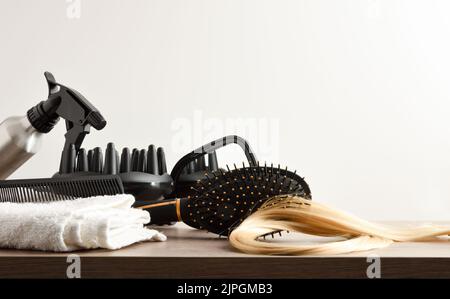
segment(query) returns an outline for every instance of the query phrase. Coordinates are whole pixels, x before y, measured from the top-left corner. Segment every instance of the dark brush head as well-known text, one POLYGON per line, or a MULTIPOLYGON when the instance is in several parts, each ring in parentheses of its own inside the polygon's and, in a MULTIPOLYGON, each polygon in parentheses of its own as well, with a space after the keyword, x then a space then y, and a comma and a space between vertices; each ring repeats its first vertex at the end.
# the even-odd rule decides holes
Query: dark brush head
POLYGON ((193 227, 221 235, 226 235, 250 214, 257 209, 268 199, 274 196, 280 195, 293 194, 310 199, 311 197, 311 192, 306 181, 295 173, 279 167, 269 166, 244 166, 241 168, 236 168, 227 171, 219 170, 205 174, 205 178, 199 181, 191 188, 193 192, 183 203, 181 210, 181 217, 184 222, 193 227))

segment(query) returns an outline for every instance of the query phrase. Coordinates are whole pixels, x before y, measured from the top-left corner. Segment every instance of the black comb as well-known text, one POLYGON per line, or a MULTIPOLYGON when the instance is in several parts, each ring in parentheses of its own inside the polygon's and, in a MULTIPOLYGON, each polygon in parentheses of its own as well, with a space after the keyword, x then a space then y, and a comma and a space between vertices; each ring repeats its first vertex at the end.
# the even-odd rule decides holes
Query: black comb
POLYGON ((38 179, 12 180, 0 181, 0 202, 9 202, 18 203, 35 202, 39 203, 63 200, 70 200, 78 198, 85 198, 95 196, 111 195, 124 194, 124 189, 121 181, 118 176, 86 176, 82 177, 66 177, 38 179))
POLYGON ((269 198, 279 195, 294 194, 309 199, 311 198, 311 191, 306 181, 295 173, 279 167, 269 166, 245 166, 226 171, 220 170, 207 174, 190 189, 194 192, 186 198, 167 200, 157 204, 140 207, 151 211, 151 224, 170 224, 177 221, 182 221, 192 227, 205 230, 220 235, 226 235, 269 198))

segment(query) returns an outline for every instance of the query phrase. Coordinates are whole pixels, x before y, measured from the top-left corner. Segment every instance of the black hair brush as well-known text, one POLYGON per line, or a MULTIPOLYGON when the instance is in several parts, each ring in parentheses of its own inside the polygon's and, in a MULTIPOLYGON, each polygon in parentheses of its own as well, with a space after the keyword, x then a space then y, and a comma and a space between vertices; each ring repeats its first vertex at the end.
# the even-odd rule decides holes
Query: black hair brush
POLYGON ((192 193, 188 197, 161 201, 155 204, 139 207, 148 210, 151 214, 151 220, 150 224, 159 225, 182 221, 192 227, 205 230, 222 236, 226 235, 269 198, 279 195, 294 194, 307 198, 311 198, 311 192, 306 181, 295 173, 279 167, 267 166, 245 166, 226 171, 220 170, 205 173, 205 177, 191 186, 192 193))

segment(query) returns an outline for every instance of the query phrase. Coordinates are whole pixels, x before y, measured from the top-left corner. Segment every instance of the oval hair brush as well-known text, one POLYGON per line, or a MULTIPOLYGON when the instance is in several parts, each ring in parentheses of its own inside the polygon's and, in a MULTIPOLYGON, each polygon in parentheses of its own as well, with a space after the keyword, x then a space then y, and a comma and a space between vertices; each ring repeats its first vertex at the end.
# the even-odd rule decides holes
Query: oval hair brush
POLYGON ((260 206, 268 199, 278 195, 295 194, 310 199, 312 194, 306 181, 295 173, 279 167, 267 166, 244 166, 230 170, 227 166, 227 171, 221 170, 205 173, 205 177, 191 186, 192 193, 186 198, 168 199, 155 204, 139 207, 150 212, 151 217, 150 225, 161 225, 181 221, 194 228, 205 230, 223 236, 227 236, 231 230, 242 222, 246 217, 260 206))

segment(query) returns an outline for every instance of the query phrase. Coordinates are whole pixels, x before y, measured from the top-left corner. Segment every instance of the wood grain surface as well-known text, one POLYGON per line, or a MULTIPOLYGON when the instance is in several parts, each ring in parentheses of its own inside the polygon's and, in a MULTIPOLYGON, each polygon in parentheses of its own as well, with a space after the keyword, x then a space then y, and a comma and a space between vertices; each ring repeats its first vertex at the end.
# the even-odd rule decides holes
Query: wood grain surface
MULTIPOLYGON (((175 226, 156 228, 168 235, 168 241, 137 244, 117 251, 97 250, 72 253, 80 256, 82 278, 255 278, 367 278, 366 272, 369 265, 368 256, 380 257, 382 278, 390 278, 423 277, 450 278, 450 242, 444 241, 429 243, 397 243, 385 249, 334 256, 303 256, 299 257, 285 256, 260 256, 243 254, 233 249, 225 238, 220 239, 213 235, 179 224, 175 226)), ((0 278, 65 278, 68 265, 67 258, 68 254, 61 254, 12 250, 0 250, 0 278)), ((292 234, 276 240, 287 242, 302 240, 306 242, 323 242, 327 240, 296 235, 292 234)))

